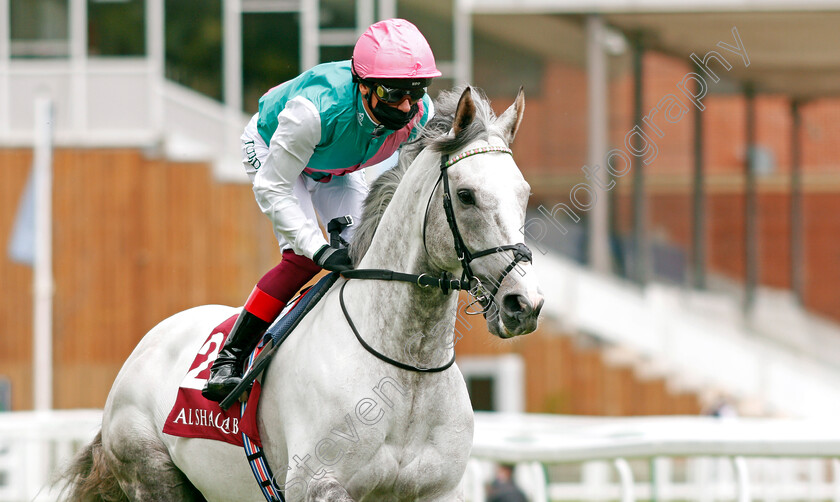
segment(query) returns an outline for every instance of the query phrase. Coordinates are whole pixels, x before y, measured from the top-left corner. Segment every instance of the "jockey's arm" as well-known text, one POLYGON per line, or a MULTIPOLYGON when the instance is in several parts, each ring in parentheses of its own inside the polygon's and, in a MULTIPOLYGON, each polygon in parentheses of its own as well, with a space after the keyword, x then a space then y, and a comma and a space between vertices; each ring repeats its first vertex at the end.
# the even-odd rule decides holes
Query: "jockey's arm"
POLYGON ((327 244, 317 223, 308 219, 300 208, 299 202, 294 194, 294 185, 306 166, 321 136, 321 122, 317 109, 309 100, 299 97, 289 101, 278 117, 278 125, 270 141, 268 155, 264 164, 256 173, 253 189, 258 203, 262 211, 269 217, 278 233, 284 236, 291 245, 295 253, 310 258, 323 246, 327 244))

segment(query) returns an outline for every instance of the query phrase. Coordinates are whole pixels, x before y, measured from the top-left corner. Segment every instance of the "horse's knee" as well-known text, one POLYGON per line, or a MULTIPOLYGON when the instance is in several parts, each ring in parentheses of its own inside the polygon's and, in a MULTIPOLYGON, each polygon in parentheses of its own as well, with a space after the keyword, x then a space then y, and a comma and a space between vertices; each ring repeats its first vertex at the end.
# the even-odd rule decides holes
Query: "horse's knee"
POLYGON ((345 488, 334 478, 325 478, 310 483, 307 492, 306 502, 355 502, 345 488))

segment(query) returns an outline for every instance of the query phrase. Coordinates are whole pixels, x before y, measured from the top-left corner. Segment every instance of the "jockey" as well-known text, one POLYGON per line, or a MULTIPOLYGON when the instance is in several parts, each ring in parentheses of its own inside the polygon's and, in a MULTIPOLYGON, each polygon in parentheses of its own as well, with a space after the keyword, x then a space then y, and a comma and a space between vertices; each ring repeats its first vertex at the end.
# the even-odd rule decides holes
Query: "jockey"
MULTIPOLYGON (((412 23, 399 19, 389 19, 371 25, 355 44, 352 60, 321 64, 270 90, 259 100, 259 112, 252 117, 242 136, 243 164, 252 183, 257 203, 271 221, 282 252, 282 261, 257 282, 211 370, 211 375, 201 394, 208 399, 221 402, 241 380, 243 361, 292 296, 322 269, 341 272, 353 268, 346 249, 332 248, 322 234, 317 218, 325 223, 348 214, 357 222, 368 190, 362 169, 388 159, 405 142, 414 138, 433 113, 432 104, 425 90, 433 78, 441 76, 427 41, 412 23)), ((354 226, 342 230, 341 238, 351 241, 354 226)))

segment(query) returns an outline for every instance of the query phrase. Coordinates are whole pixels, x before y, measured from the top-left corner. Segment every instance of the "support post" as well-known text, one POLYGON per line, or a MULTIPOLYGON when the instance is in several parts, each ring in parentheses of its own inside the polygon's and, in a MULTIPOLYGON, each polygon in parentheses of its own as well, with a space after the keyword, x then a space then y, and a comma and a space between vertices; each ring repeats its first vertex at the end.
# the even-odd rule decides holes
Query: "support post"
POLYGON ((33 333, 33 357, 34 407, 36 411, 50 410, 53 406, 53 370, 52 351, 53 343, 52 300, 54 291, 52 268, 52 158, 53 106, 50 98, 40 97, 35 100, 35 131, 33 159, 33 169, 35 209, 35 255, 34 278, 33 333))
POLYGON ((319 29, 320 24, 319 17, 319 4, 318 0, 303 0, 301 3, 300 20, 301 64, 301 71, 307 70, 317 65, 320 58, 320 52, 319 29))
MULTIPOLYGON (((706 289, 706 232, 705 193, 704 158, 703 154, 704 144, 704 133, 702 113, 697 107, 693 107, 693 145, 694 165, 692 195, 692 281, 694 289, 706 289)), ((699 67, 695 65, 695 72, 699 73, 699 67)))
POLYGON ((242 0, 223 0, 223 33, 224 39, 223 52, 225 121, 226 133, 224 153, 225 160, 235 166, 237 158, 241 155, 239 138, 243 127, 243 95, 242 30, 242 0))
POLYGON ((88 35, 88 21, 87 0, 69 0, 69 6, 70 62, 71 72, 70 86, 71 90, 68 113, 70 120, 71 129, 74 135, 83 136, 88 127, 87 57, 88 35))
MULTIPOLYGON (((646 221, 646 205, 644 167, 641 157, 633 155, 633 232, 634 262, 632 278, 640 285, 647 283, 649 258, 648 253, 646 221)), ((637 33, 632 39, 633 79, 633 120, 636 127, 643 128, 643 68, 644 46, 641 33, 637 33)), ((633 139, 635 143, 634 148, 641 149, 641 138, 636 134, 633 139)))
MULTIPOLYGON (((586 25, 587 39, 587 56, 588 162, 589 166, 602 166, 607 148, 608 121, 607 110, 607 65, 603 42, 605 28, 603 19, 599 14, 587 15, 586 25)), ((588 261, 591 269, 604 274, 611 273, 609 247, 609 199, 606 187, 610 180, 604 165, 604 170, 594 174, 597 179, 590 180, 589 184, 597 198, 588 220, 588 261), (606 179, 606 182, 597 181, 606 179)))
POLYGON ((375 15, 375 7, 374 0, 356 0, 356 31, 357 37, 360 37, 368 27, 374 23, 375 15))
POLYGON ((635 491, 635 482, 633 476, 632 470, 626 459, 622 458, 617 458, 613 460, 613 464, 618 474, 619 480, 621 502, 636 502, 635 491))
POLYGON ((455 0, 454 5, 453 33, 454 53, 454 80, 456 85, 472 83, 472 15, 468 0, 455 0))
POLYGON ((745 458, 741 456, 732 457, 737 483, 737 502, 750 502, 753 500, 752 495, 752 491, 747 463, 745 458))
POLYGON ((746 104, 746 129, 745 133, 746 147, 744 200, 744 249, 745 271, 744 295, 743 310, 748 313, 754 305, 758 278, 758 251, 757 212, 755 151, 756 139, 756 124, 755 91, 753 85, 748 83, 744 88, 744 92, 746 104))
POLYGON ((791 195, 790 218, 790 275, 791 286, 795 299, 801 306, 804 302, 804 241, 802 200, 801 162, 802 158, 801 143, 801 118, 800 109, 801 103, 794 99, 791 103, 791 183, 790 187, 791 195))
POLYGON ((11 119, 9 110, 10 106, 10 77, 9 72, 11 52, 11 39, 10 4, 9 0, 0 0, 0 136, 5 136, 9 133, 11 119))
POLYGON ((241 0, 224 0, 223 7, 223 28, 224 40, 223 51, 224 85, 224 102, 228 114, 235 118, 242 113, 242 19, 241 0))
POLYGON ((382 20, 389 19, 397 17, 397 4, 396 0, 379 0, 379 19, 382 20))
POLYGON ((164 0, 146 0, 146 55, 149 65, 149 121, 153 131, 163 140, 163 125, 166 121, 166 114, 163 98, 163 85, 166 69, 166 54, 165 50, 166 42, 166 34, 164 30, 166 19, 166 10, 164 6, 164 0))

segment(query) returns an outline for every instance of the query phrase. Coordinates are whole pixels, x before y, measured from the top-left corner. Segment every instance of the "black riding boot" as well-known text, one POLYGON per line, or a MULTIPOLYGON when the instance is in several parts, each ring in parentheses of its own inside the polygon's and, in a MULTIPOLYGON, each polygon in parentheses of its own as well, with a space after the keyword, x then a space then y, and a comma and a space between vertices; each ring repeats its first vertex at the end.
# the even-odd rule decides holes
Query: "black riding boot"
POLYGON ((244 309, 243 309, 236 321, 223 347, 211 368, 211 375, 202 391, 202 395, 207 399, 220 403, 241 381, 244 360, 257 344, 263 334, 270 324, 244 309))

